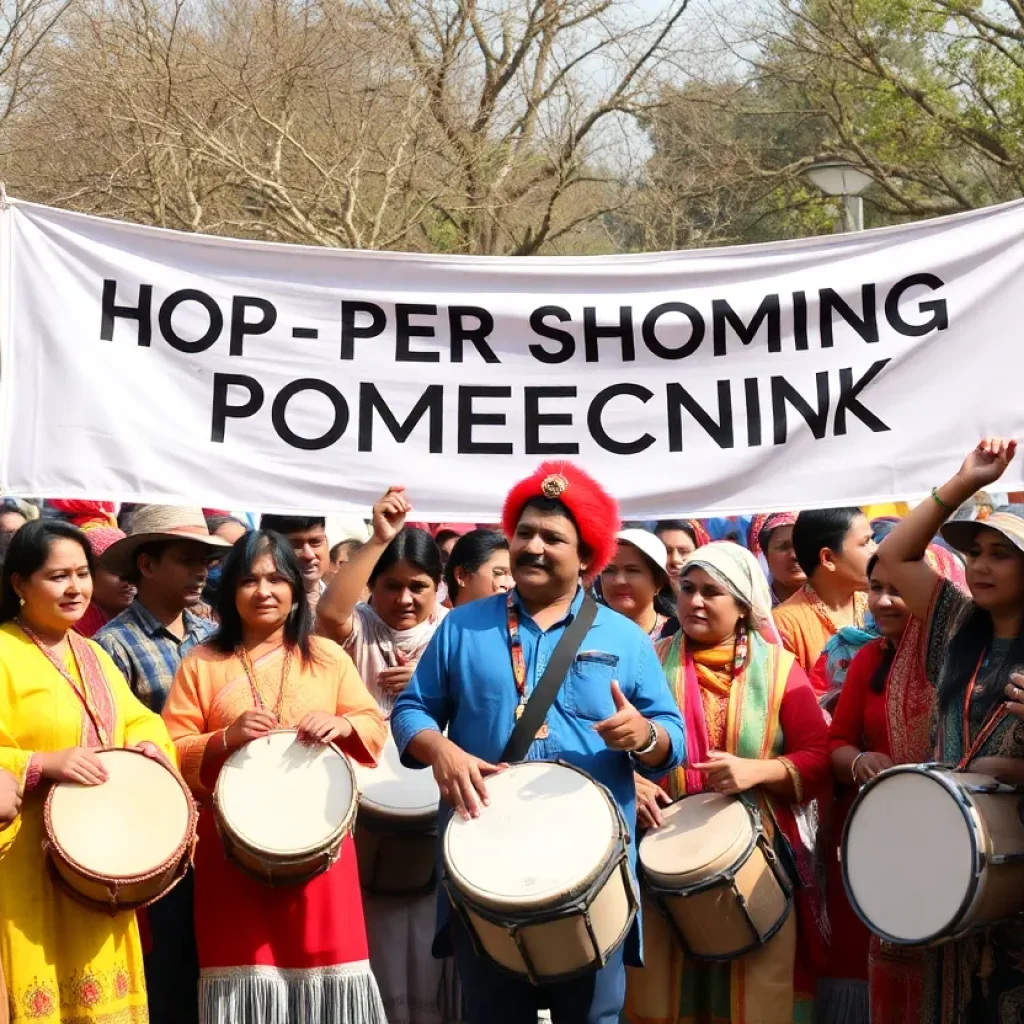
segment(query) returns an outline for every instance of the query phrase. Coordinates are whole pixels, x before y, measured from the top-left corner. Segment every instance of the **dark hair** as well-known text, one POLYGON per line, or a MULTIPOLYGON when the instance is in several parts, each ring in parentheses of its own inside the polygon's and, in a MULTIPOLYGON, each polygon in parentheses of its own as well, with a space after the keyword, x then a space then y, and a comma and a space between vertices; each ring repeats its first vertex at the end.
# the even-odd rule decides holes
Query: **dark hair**
POLYGON ((220 527, 229 523, 233 523, 248 531, 249 529, 248 525, 236 517, 229 515, 205 516, 206 525, 211 534, 215 533, 220 527))
POLYGON ((0 532, 0 571, 1 573, 15 532, 0 532))
POLYGON ((44 565, 55 541, 63 539, 74 541, 82 547, 91 574, 95 572, 95 558, 83 532, 71 524, 60 520, 42 519, 29 522, 12 535, 0 579, 0 622, 7 622, 16 618, 20 610, 20 600, 10 579, 16 574, 23 578, 31 576, 44 565))
POLYGON ((804 511, 799 513, 793 532, 793 543, 796 560, 809 580, 820 566, 821 551, 827 548, 839 552, 853 521, 864 514, 860 508, 846 507, 833 509, 804 511))
POLYGON ((436 585, 440 583, 442 570, 440 549, 432 536, 426 531, 416 528, 403 528, 388 545, 382 553, 371 573, 368 582, 371 588, 377 579, 403 560, 413 565, 431 578, 436 585))
POLYGON ((143 505, 135 503, 122 503, 117 516, 117 526, 125 533, 130 535, 132 531, 132 527, 136 512, 143 505))
POLYGON ((329 560, 334 563, 340 555, 341 551, 347 548, 351 549, 352 554, 362 548, 364 542, 358 540, 354 538, 348 538, 337 543, 330 548, 329 555, 329 560))
POLYGON ((557 498, 549 498, 542 496, 536 496, 528 500, 520 511, 520 519, 527 510, 533 510, 547 516, 558 516, 568 519, 572 524, 577 533, 579 553, 585 557, 590 555, 590 548, 583 542, 581 531, 575 517, 567 505, 557 498))
POLYGON ((696 531, 690 522, 683 520, 662 520, 657 522, 654 531, 655 535, 660 537, 661 533, 673 531, 681 531, 687 534, 695 545, 699 544, 696 531))
MULTIPOLYGON (((939 711, 944 713, 955 699, 959 699, 986 650, 990 648, 994 638, 993 624, 989 611, 974 605, 971 612, 952 638, 945 652, 945 658, 936 681, 939 711)), ((1010 672, 1024 665, 1024 626, 1021 631, 1011 642, 1007 651, 998 664, 990 665, 983 676, 979 673, 979 700, 982 714, 986 718, 1004 699, 1004 689, 1010 672)), ((1024 518, 1024 509, 1021 505, 1002 506, 997 510, 1024 518)), ((977 524, 978 530, 991 529, 980 520, 977 524)), ((1024 554, 1017 551, 1018 562, 1024 562, 1024 554)))
POLYGON ((298 650, 303 661, 307 662, 312 658, 311 639, 314 623, 299 564, 291 546, 284 536, 271 531, 258 530, 249 532, 236 542, 222 563, 222 576, 217 589, 215 609, 219 619, 219 627, 207 643, 224 654, 234 652, 243 640, 243 624, 236 605, 236 593, 242 579, 249 574, 256 559, 262 555, 269 553, 278 571, 288 579, 294 604, 284 626, 285 645, 298 650))
MULTIPOLYGON (((882 694, 892 666, 898 646, 899 644, 886 640, 883 646, 883 656, 869 682, 869 689, 876 694, 882 694)), ((872 555, 867 565, 866 575, 869 579, 877 566, 879 559, 877 553, 872 555)))
POLYGON ((444 577, 449 595, 453 600, 458 591, 458 583, 456 577, 456 569, 462 569, 468 573, 476 573, 498 550, 508 550, 508 540, 501 534, 487 529, 476 529, 461 536, 452 549, 444 570, 444 577))
MULTIPOLYGON (((142 578, 142 573, 139 567, 139 557, 146 556, 158 562, 169 547, 178 542, 170 540, 157 540, 140 545, 131 555, 131 563, 123 577, 126 582, 138 584, 142 578)), ((188 539, 184 534, 183 541, 188 539)))
POLYGON ((265 514, 261 517, 259 529, 262 533, 274 532, 284 535, 311 530, 317 527, 326 527, 326 521, 325 517, 310 517, 283 515, 265 514))

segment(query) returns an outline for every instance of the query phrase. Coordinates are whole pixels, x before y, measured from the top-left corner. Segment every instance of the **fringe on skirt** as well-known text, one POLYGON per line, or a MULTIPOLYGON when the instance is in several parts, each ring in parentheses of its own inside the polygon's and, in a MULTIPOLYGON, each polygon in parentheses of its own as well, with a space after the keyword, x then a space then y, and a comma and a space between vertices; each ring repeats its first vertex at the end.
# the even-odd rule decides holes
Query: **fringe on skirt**
POLYGON ((387 1024, 384 1008, 376 981, 367 960, 323 968, 289 969, 261 966, 202 970, 199 989, 200 1024, 337 1024, 387 1024))
POLYGON ((815 1004, 815 1021, 819 1024, 869 1024, 869 997, 868 982, 859 980, 835 978, 823 978, 818 980, 815 1004))

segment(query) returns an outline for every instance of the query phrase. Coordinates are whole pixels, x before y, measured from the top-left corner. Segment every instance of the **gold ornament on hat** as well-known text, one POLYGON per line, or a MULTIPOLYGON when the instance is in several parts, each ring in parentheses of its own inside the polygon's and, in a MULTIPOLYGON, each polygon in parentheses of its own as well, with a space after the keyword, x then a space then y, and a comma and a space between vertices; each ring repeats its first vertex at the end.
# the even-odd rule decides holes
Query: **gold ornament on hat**
POLYGON ((559 474, 554 474, 546 477, 541 484, 541 491, 546 498, 553 499, 559 498, 569 487, 569 482, 565 477, 559 474))

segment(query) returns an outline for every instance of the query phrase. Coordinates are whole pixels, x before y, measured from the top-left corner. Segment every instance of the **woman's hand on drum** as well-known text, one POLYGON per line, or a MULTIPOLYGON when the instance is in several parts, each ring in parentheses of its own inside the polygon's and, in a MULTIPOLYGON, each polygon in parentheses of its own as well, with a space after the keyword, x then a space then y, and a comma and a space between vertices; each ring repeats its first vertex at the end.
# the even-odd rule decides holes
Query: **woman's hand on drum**
POLYGON ((20 811, 22 800, 18 779, 11 773, 0 769, 0 823, 7 824, 14 820, 20 811))
POLYGON ((1019 673, 1012 673, 1010 679, 1010 683, 1005 687, 1006 707, 1008 712, 1019 719, 1024 720, 1024 677, 1019 673))
POLYGON ((445 739, 433 761, 433 772, 442 798, 459 814, 466 819, 479 817, 481 805, 486 806, 488 802, 484 777, 499 771, 508 766, 503 764, 494 765, 467 753, 451 741, 445 739))
POLYGON ((324 712, 312 712, 305 715, 298 725, 298 731, 301 739, 307 742, 313 742, 323 744, 329 744, 341 739, 350 737, 354 730, 350 722, 344 717, 324 712))
POLYGON ((136 744, 131 748, 138 751, 151 759, 161 762, 164 766, 174 770, 176 770, 166 755, 156 744, 150 741, 143 741, 136 744))
POLYGON ((759 759, 744 758, 721 751, 710 751, 707 761, 693 764, 693 769, 703 772, 711 789, 724 794, 733 795, 747 791, 766 781, 765 762, 759 759))
POLYGON ((660 786, 648 779, 635 773, 635 777, 638 825, 643 828, 650 828, 659 827, 662 823, 662 817, 660 807, 671 803, 671 798, 660 786))
POLYGON ((102 784, 107 781, 108 775, 106 770, 95 751, 80 746, 56 751, 38 753, 40 771, 43 778, 58 782, 71 782, 89 786, 102 784))
POLYGON ((278 719, 272 712, 264 708, 253 708, 242 713, 228 729, 224 737, 225 746, 229 749, 235 749, 250 741, 267 735, 278 726, 278 719))
POLYGON ((881 752, 865 752, 856 758, 854 781, 859 784, 864 784, 882 772, 892 767, 894 763, 891 758, 881 752))

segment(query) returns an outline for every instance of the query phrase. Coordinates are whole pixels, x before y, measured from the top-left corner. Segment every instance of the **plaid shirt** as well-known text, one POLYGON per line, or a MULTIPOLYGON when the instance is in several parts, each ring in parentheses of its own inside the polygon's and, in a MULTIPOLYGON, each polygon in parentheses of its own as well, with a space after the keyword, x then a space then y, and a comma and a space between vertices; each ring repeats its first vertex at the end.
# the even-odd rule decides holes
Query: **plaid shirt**
POLYGON ((160 714, 181 660, 192 648, 206 641, 216 629, 216 623, 187 611, 183 613, 184 637, 180 639, 167 630, 137 599, 131 606, 104 626, 93 637, 109 654, 128 681, 132 690, 145 705, 160 714))

